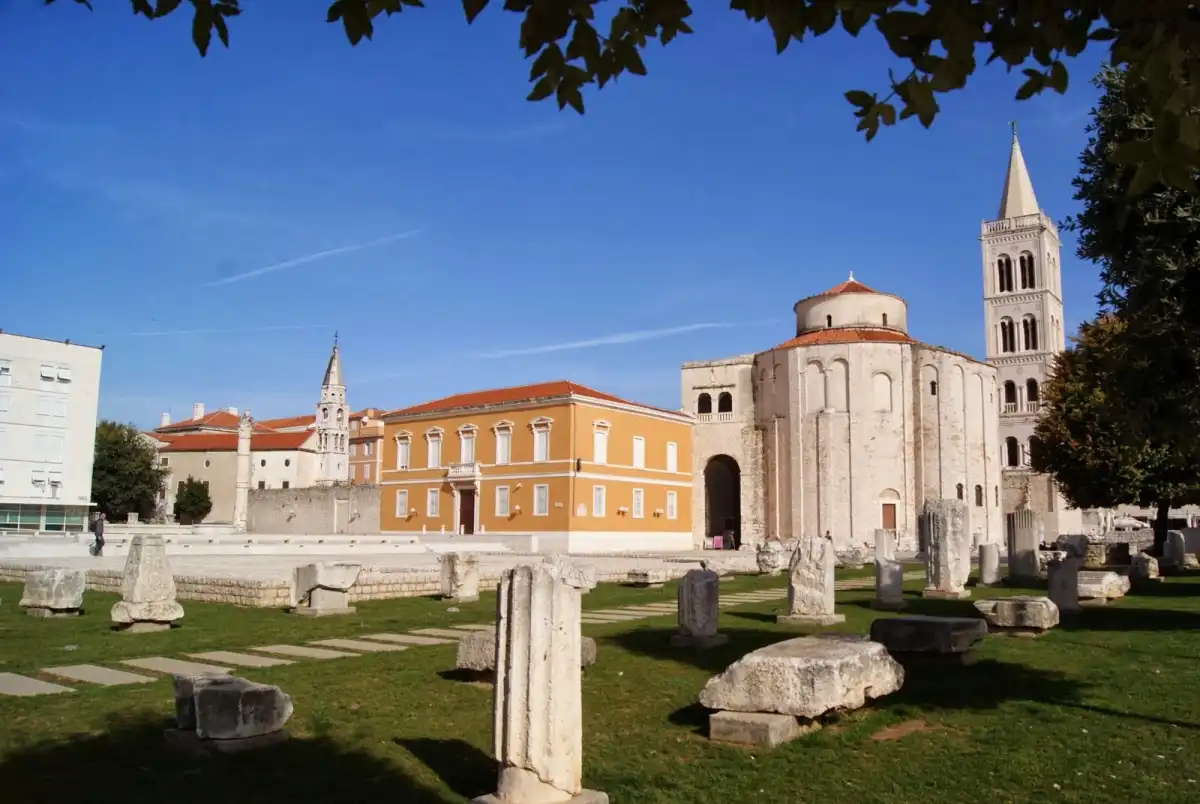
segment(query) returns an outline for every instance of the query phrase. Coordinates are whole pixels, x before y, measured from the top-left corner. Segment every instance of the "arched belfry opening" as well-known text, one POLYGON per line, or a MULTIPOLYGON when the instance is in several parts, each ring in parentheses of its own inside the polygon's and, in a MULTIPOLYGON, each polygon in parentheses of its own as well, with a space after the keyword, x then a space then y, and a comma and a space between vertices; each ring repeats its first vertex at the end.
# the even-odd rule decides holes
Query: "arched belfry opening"
POLYGON ((708 536, 723 536, 724 547, 731 547, 735 549, 741 545, 740 522, 741 516, 740 503, 740 468, 736 460, 727 455, 721 454, 710 458, 706 464, 704 472, 706 529, 708 536))

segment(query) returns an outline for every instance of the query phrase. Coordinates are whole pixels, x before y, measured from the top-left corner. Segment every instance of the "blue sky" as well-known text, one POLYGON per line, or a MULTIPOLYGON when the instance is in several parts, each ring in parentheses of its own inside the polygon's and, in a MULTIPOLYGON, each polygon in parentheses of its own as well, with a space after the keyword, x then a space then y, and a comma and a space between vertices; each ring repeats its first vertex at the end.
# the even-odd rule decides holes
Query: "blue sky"
MULTIPOLYGON (((191 46, 186 15, 152 23, 130 16, 126 2, 97 3, 94 13, 63 0, 53 6, 0 0, 0 328, 25 334, 105 344, 100 415, 153 426, 162 410, 186 418, 193 401, 252 409, 259 418, 312 411, 333 333, 339 331, 351 405, 394 407, 467 390, 565 377, 653 405, 679 406, 679 363, 764 350, 792 336, 791 304, 848 276, 908 299, 910 332, 923 340, 983 356, 979 220, 995 216, 1015 118, 1040 204, 1056 220, 1074 212, 1071 190, 1100 54, 1074 61, 1069 94, 1020 103, 1012 99, 1020 78, 995 65, 981 71, 927 132, 913 120, 864 143, 842 91, 883 88, 892 59, 873 29, 854 40, 839 33, 797 45, 776 57, 769 31, 713 6, 693 18, 697 34, 646 54, 650 73, 588 94, 585 117, 526 101, 528 66, 517 47, 517 16, 490 9, 468 28, 455 2, 383 20, 373 41, 351 49, 338 27, 324 23, 325 0, 292 0, 286 15, 257 2, 232 23, 232 46, 201 59, 191 46)), ((1067 237, 1062 258, 1068 332, 1095 311, 1096 267, 1076 260, 1067 237)))

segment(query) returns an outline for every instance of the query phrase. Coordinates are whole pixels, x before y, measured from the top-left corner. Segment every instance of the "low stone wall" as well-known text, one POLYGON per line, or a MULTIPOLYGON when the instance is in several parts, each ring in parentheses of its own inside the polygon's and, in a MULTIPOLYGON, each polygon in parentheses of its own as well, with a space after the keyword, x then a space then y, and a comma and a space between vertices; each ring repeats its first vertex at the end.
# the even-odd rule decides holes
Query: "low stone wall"
MULTIPOLYGON (((250 607, 271 607, 282 608, 290 605, 291 591, 289 584, 282 581, 175 575, 178 599, 229 604, 250 607)), ((122 580, 122 572, 117 570, 87 570, 86 589, 119 594, 122 580)), ((0 581, 6 582, 23 583, 27 572, 56 568, 49 565, 19 564, 0 564, 0 581)))
POLYGON ((335 485, 289 489, 253 489, 249 491, 248 529, 251 533, 300 535, 326 533, 377 534, 380 527, 380 487, 375 485, 335 485))

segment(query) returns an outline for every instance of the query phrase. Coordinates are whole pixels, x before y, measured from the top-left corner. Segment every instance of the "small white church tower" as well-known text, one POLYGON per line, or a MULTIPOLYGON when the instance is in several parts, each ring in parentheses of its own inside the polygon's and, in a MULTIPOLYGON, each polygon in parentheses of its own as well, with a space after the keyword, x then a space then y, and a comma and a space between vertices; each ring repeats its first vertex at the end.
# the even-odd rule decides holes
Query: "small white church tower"
POLYGON ((315 428, 317 433, 317 449, 319 460, 315 482, 319 485, 350 481, 349 459, 349 439, 350 435, 349 414, 346 401, 346 391, 342 376, 338 342, 335 334, 333 347, 324 376, 316 412, 315 428))
POLYGON ((1042 387, 1053 367, 1054 357, 1065 348, 1059 236, 1055 224, 1039 207, 1014 125, 1009 161, 997 218, 982 223, 980 239, 983 263, 984 312, 987 361, 996 367, 1000 407, 1000 444, 1003 481, 1002 511, 1010 512, 1026 504, 1037 512, 1044 523, 1047 541, 1058 533, 1082 533, 1081 512, 1069 509, 1049 476, 1034 474, 1030 467, 1031 443, 1042 398, 1042 387))

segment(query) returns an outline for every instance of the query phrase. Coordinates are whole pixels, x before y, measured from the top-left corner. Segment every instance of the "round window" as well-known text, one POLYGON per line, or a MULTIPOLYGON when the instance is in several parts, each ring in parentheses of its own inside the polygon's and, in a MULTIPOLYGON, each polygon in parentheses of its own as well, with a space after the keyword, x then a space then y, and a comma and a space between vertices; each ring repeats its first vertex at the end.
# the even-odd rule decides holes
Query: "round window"
POLYGON ((290 467, 290 459, 285 459, 284 463, 285 467, 290 467))
POLYGON ((266 463, 265 459, 262 459, 260 462, 260 466, 265 467, 266 463))
POLYGON ((205 468, 209 468, 210 466, 211 465, 209 460, 205 460, 204 464, 205 468))

